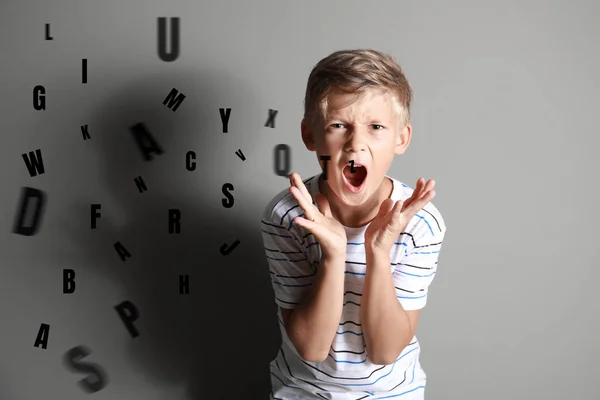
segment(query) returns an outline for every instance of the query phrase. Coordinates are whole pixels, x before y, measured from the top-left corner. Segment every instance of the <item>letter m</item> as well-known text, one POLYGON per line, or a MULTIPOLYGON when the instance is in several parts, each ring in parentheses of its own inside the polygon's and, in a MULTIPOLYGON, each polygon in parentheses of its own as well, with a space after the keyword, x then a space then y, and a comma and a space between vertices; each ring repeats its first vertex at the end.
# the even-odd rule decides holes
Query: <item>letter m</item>
POLYGON ((173 111, 175 112, 183 100, 186 96, 182 93, 178 95, 176 94, 180 93, 174 88, 173 88, 163 103, 165 105, 173 111))

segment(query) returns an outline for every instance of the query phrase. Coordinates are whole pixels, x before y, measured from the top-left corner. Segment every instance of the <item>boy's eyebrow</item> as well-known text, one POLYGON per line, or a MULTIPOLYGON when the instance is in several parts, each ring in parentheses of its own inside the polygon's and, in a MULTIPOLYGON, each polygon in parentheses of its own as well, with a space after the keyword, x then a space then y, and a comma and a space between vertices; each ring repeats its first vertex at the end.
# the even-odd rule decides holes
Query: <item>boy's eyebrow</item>
MULTIPOLYGON (((365 120, 372 122, 371 123, 375 122, 380 123, 385 123, 389 122, 387 118, 381 117, 374 117, 370 116, 365 118, 365 120)), ((329 116, 325 118, 325 122, 328 122, 332 120, 345 120, 345 118, 340 117, 342 116, 337 115, 333 114, 335 115, 329 115, 329 116)))

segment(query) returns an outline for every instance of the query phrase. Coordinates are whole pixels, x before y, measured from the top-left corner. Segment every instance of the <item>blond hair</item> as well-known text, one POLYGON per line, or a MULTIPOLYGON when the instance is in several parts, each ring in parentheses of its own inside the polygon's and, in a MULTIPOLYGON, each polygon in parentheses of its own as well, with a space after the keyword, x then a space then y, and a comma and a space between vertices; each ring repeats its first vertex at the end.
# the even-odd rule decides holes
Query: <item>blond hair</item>
POLYGON ((322 124, 327 116, 328 100, 331 93, 337 91, 355 94, 357 99, 372 89, 378 89, 391 94, 392 98, 393 109, 399 121, 401 128, 410 122, 410 106, 412 99, 412 90, 406 78, 402 69, 391 55, 372 49, 338 50, 319 61, 312 70, 308 79, 304 102, 304 118, 313 129, 323 130, 322 124))

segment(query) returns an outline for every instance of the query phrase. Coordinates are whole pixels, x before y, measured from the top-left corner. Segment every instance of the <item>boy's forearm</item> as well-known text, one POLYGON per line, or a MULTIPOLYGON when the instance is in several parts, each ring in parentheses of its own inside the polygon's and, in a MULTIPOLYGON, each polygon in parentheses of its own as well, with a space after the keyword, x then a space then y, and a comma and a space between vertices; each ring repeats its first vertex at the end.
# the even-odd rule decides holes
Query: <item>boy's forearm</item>
POLYGON ((367 267, 361 304, 361 319, 368 357, 374 364, 389 364, 393 363, 412 338, 410 334, 410 323, 404 309, 397 299, 390 268, 390 260, 389 255, 367 251, 366 257, 367 261, 367 267))
POLYGON ((312 286, 306 296, 292 314, 289 322, 292 334, 290 338, 303 358, 308 361, 322 361, 326 358, 338 328, 343 306, 345 258, 322 259, 312 286))

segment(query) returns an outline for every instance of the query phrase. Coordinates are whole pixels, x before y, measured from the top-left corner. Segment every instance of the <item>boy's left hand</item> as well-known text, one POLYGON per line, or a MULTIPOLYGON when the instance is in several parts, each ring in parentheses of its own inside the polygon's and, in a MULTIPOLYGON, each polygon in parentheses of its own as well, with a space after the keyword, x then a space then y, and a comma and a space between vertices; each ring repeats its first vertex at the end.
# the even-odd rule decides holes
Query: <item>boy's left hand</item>
POLYGON ((435 180, 429 180, 426 184, 424 178, 419 178, 412 195, 407 199, 403 201, 399 200, 394 203, 394 200, 388 198, 382 202, 378 214, 371 222, 365 232, 365 248, 367 252, 381 253, 389 255, 393 245, 400 233, 404 230, 411 218, 427 204, 432 200, 435 195, 433 188, 435 184, 435 180))

